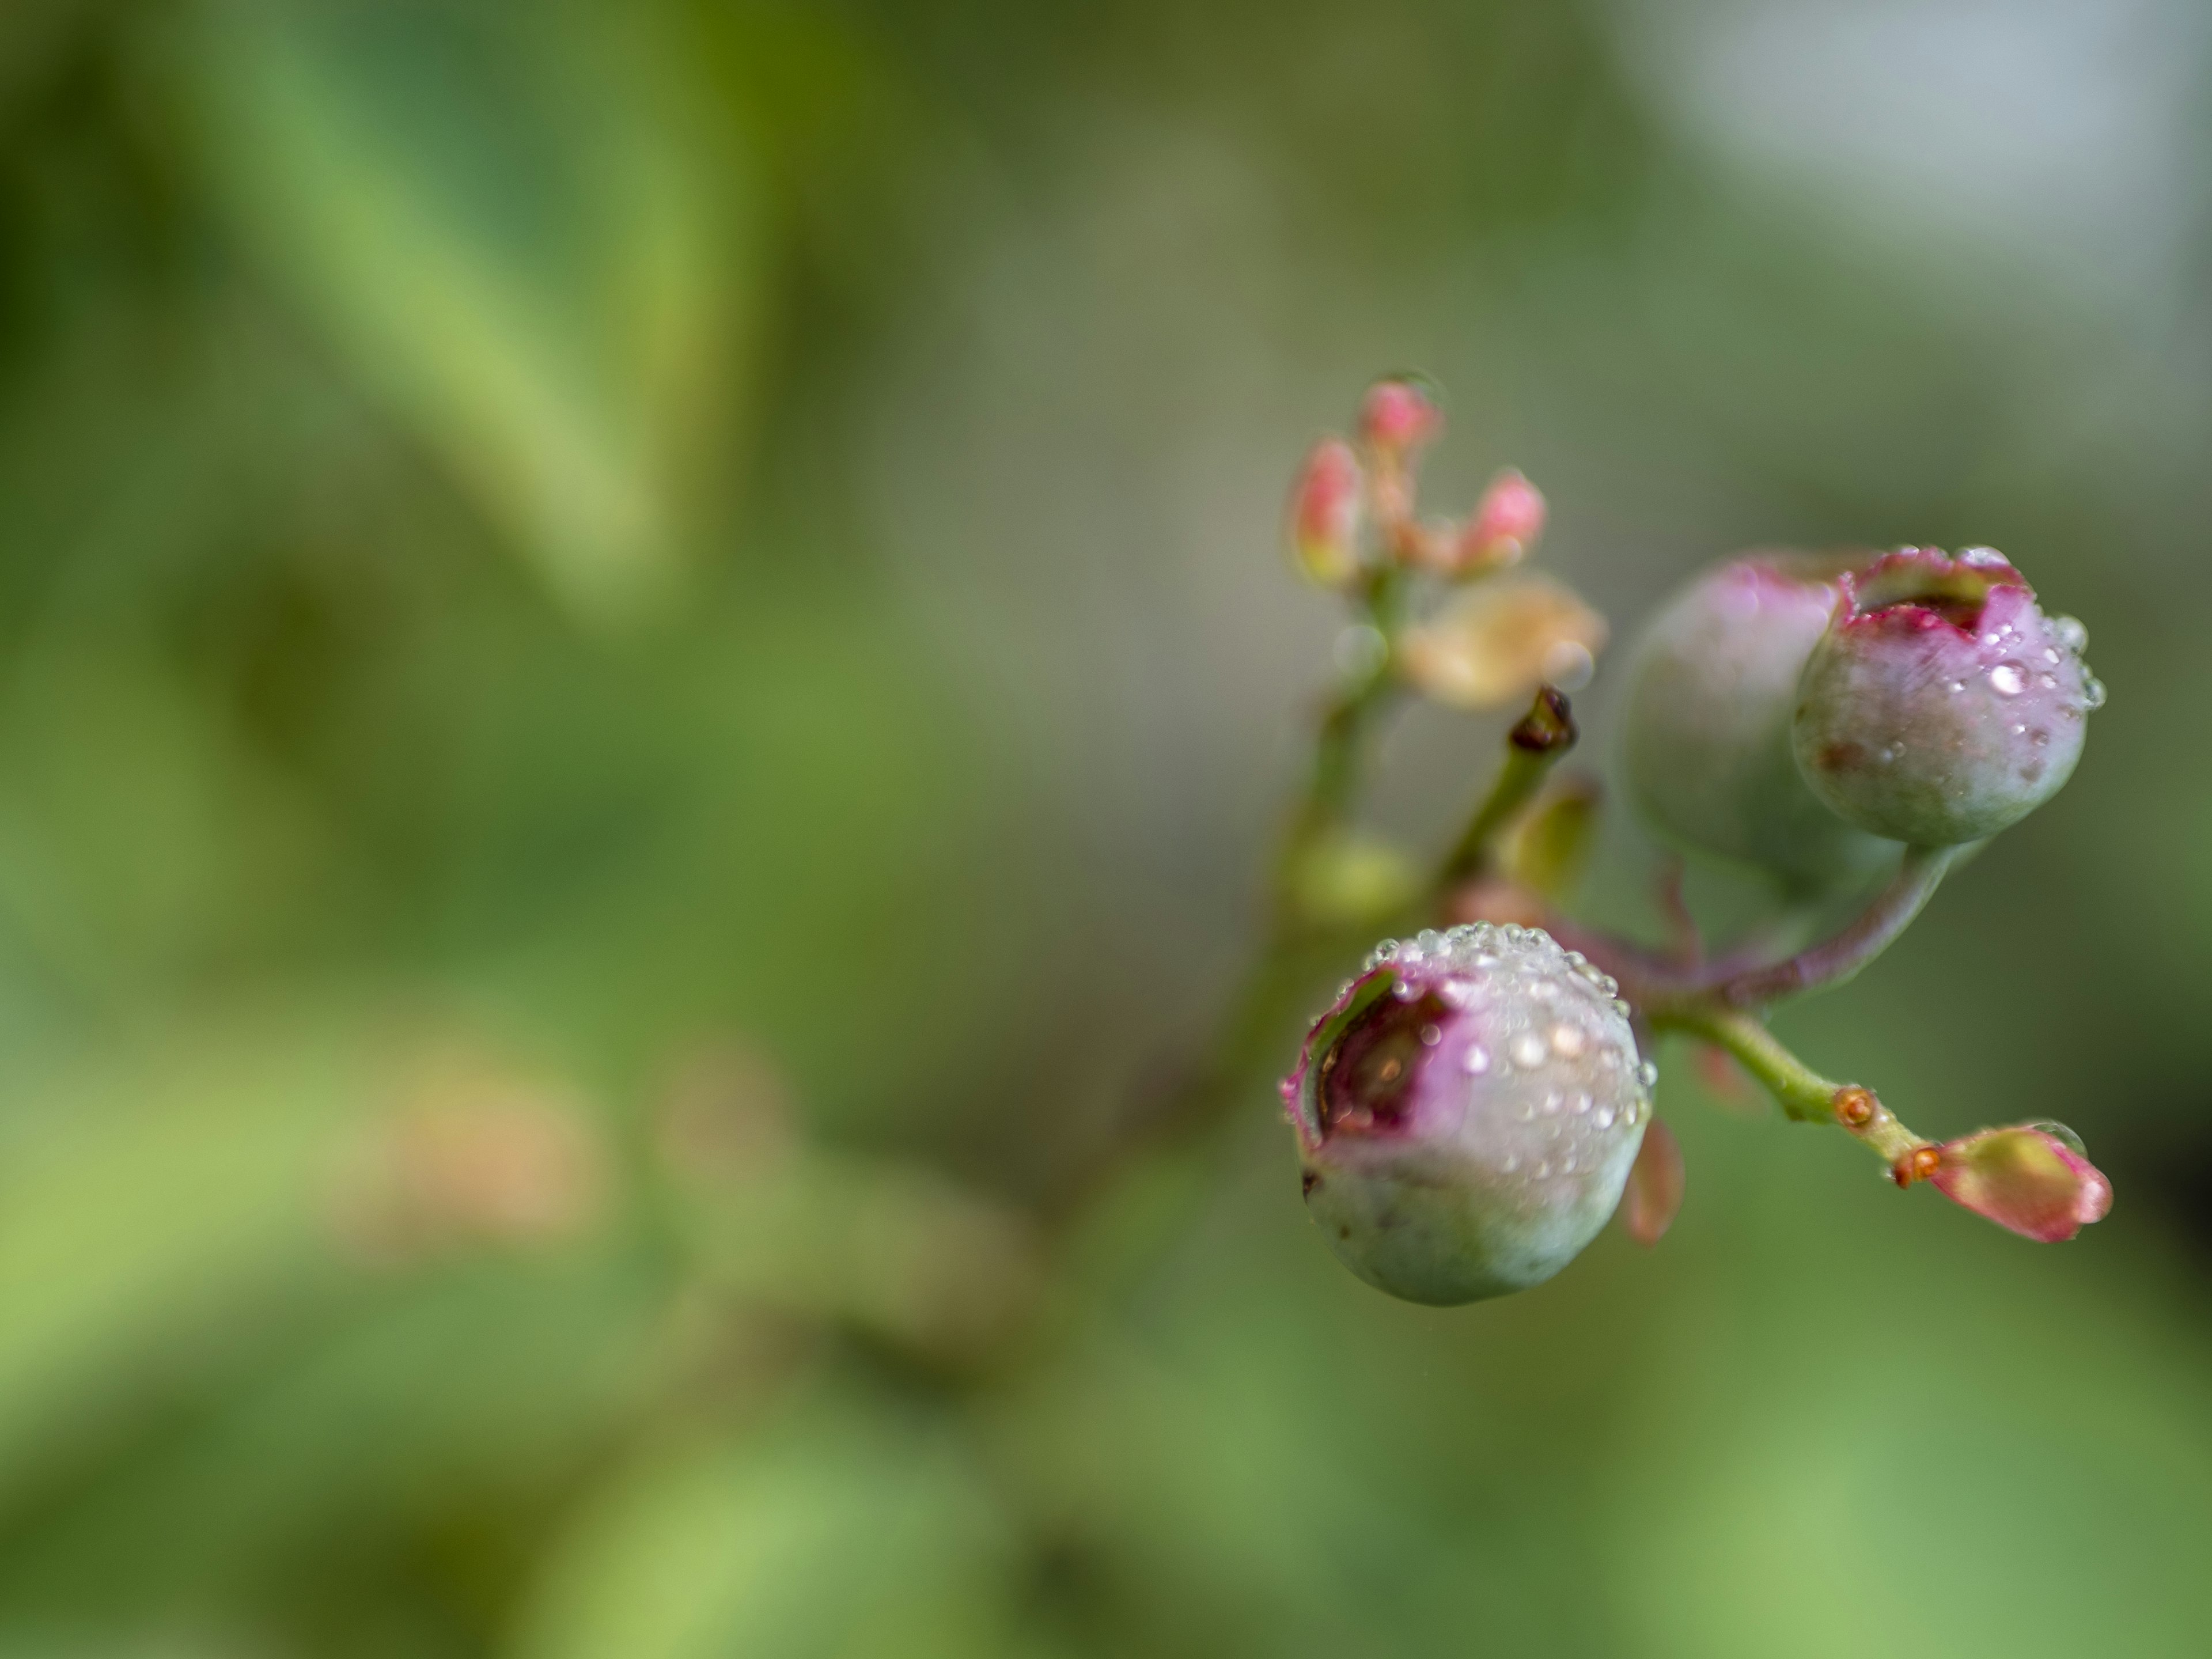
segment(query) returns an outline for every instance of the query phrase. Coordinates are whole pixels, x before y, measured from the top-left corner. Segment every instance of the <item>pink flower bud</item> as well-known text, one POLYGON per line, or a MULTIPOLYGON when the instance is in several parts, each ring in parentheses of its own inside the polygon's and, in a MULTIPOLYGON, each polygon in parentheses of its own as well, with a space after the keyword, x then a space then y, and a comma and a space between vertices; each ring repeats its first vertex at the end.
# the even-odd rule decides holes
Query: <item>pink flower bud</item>
POLYGON ((1360 436, 1372 453, 1394 462, 1403 462, 1435 439, 1443 428, 1443 410, 1432 394, 1418 381, 1406 378, 1389 378, 1376 382, 1365 395, 1360 416, 1360 436))
POLYGON ((1540 537, 1547 516, 1545 497, 1518 471, 1508 469, 1493 479, 1459 534, 1454 550, 1454 566, 1462 572, 1516 562, 1532 547, 1540 537))
POLYGON ((2045 617, 2024 577, 1993 549, 1970 549, 1954 559, 1934 548, 1899 550, 1863 571, 1844 575, 1835 617, 1810 657, 1800 685, 1792 733, 1796 763, 1808 785, 1833 811, 1872 835, 1936 847, 1977 841, 2007 828, 2057 792, 2072 773, 2082 749, 2087 714, 2101 704, 2105 692, 2081 659, 2086 633, 2072 618, 2045 617))
POLYGON ((2071 1240, 2081 1227, 2101 1219, 2109 1211, 2112 1194, 2109 1180, 2087 1161, 2080 1140, 2062 1125, 2046 1122, 1984 1130, 1936 1147, 1935 1165, 1926 1176, 1945 1196, 2008 1229, 2039 1243, 2071 1240))
POLYGON ((1366 1282, 1410 1301, 1445 1306, 1504 1294, 1548 1279, 1584 1248, 1616 1208, 1649 1121, 1651 1069, 1640 1061, 1625 1009, 1610 980, 1538 929, 1476 923, 1383 945, 1310 1033, 1298 1068, 1282 1087, 1285 1107, 1297 1133, 1308 1209, 1334 1253, 1366 1282))
POLYGON ((1334 436, 1319 441, 1309 454, 1294 483, 1290 506, 1290 539, 1294 557, 1307 577, 1328 588, 1346 586, 1358 574, 1360 562, 1359 538, 1362 517, 1363 470, 1350 444, 1334 436))

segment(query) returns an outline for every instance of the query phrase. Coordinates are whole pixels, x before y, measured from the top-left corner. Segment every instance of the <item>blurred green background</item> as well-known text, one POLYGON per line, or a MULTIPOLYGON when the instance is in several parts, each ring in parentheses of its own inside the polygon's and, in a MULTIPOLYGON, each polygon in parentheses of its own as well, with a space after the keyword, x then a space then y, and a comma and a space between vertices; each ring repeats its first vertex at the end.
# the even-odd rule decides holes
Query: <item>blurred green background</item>
MULTIPOLYGON (((5 0, 0 61, 0 1656, 617 1656, 2197 1655, 2212 1618, 2212 1127, 2200 1038, 2212 908, 2212 568, 2211 18, 2191 0, 1619 0, 1611 3, 655 0, 5 0), (1655 1254, 1608 1234, 1557 1282, 1510 1302, 1439 1314, 1362 1288, 1310 1236, 1265 1076, 1212 1138, 1147 1154, 1142 1126, 1228 996, 1335 617, 1287 576, 1274 540, 1289 469, 1376 371, 1407 365, 1453 394, 1436 488, 1457 502, 1512 461, 1552 497, 1547 557, 1626 629, 1684 571, 1753 542, 1995 543, 2087 626, 2111 699, 2072 787, 1963 873, 1874 973, 1782 1021, 1816 1065, 1875 1082, 1925 1133, 2052 1115, 2080 1128, 2118 1188, 2113 1216, 2069 1249, 2033 1248, 1880 1173, 1847 1144, 1708 1098, 1676 1054, 1662 1093, 1690 1159, 1688 1206, 1655 1254)), ((1382 821, 1438 836, 1492 763, 1497 726, 1425 712, 1392 739, 1382 821)), ((1581 702, 1599 759, 1611 678, 1581 702)))

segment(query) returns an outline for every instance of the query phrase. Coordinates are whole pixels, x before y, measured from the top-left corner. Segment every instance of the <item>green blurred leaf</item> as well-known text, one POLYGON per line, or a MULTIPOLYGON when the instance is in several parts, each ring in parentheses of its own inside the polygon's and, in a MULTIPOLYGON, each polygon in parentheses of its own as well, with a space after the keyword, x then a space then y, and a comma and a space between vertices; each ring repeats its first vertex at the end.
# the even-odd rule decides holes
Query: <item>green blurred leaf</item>
POLYGON ((15 1102, 0 1153, 0 1495, 17 1485, 40 1457, 222 1352, 278 1310, 328 1291, 340 1272, 325 1213, 337 1133, 361 1097, 363 1052, 327 1030, 250 1023, 132 1046, 15 1102))
POLYGON ((688 493, 724 443, 757 292, 752 201, 734 139, 713 124, 687 61, 635 11, 439 6, 422 0, 354 0, 317 5, 241 0, 216 7, 196 53, 214 185, 228 212, 353 363, 574 605, 593 614, 631 609, 665 583, 683 548, 688 493))
POLYGON ((1006 1537, 988 1501, 951 1446, 931 1434, 841 1407, 818 1406, 764 1425, 750 1441, 678 1448, 629 1473, 586 1511, 574 1535, 551 1553, 514 1651, 518 1659, 979 1659, 1005 1650, 1006 1537))

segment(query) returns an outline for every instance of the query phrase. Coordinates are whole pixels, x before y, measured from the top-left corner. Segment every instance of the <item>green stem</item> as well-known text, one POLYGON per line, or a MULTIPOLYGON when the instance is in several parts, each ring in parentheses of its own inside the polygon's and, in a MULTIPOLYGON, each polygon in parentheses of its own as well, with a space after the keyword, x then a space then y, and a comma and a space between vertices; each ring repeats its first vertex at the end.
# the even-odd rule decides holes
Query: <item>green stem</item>
POLYGON ((1363 781, 1370 738, 1403 689, 1398 674, 1397 642, 1406 602, 1404 572, 1387 566, 1369 576, 1361 592, 1360 619, 1379 635, 1382 647, 1373 664, 1345 678, 1322 712, 1307 788, 1295 809, 1273 873, 1272 907, 1278 936, 1302 932, 1306 923, 1301 894, 1303 872, 1313 853, 1348 824, 1363 781))
POLYGON ((1655 1031, 1680 1030, 1721 1047, 1765 1087, 1791 1119, 1800 1121, 1837 1124, 1889 1163, 1902 1182, 1912 1178, 1912 1154, 1930 1143, 1905 1127, 1863 1086, 1838 1083, 1815 1072, 1777 1039, 1757 1014, 1701 998, 1644 1010, 1644 1018, 1655 1031))
POLYGON ((1567 697, 1549 686, 1540 687, 1528 713, 1510 730, 1506 757, 1490 790, 1437 873, 1432 891, 1440 897, 1486 871, 1495 860, 1495 844, 1501 832, 1535 795, 1554 764, 1574 745, 1577 736, 1567 697))

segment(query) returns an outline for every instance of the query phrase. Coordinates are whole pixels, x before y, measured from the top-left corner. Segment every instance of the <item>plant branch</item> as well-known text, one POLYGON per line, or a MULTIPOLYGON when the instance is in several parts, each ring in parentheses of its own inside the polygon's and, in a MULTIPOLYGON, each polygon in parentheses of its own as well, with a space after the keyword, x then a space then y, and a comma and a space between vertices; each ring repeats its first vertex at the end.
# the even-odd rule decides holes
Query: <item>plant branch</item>
POLYGON ((1494 861, 1496 843, 1501 833, 1534 796, 1553 765, 1573 746, 1578 736, 1567 697, 1550 686, 1540 686, 1528 713, 1509 732, 1506 757, 1489 792, 1437 872, 1431 890, 1437 896, 1444 895, 1487 870, 1494 861))
POLYGON ((1838 933, 1779 963, 1715 979, 1703 988, 1723 1002, 1735 1007, 1762 1006, 1804 991, 1840 984, 1855 975, 1893 942, 1917 916, 1937 888, 1960 849, 1954 848, 1910 847, 1905 850, 1896 876, 1857 918, 1838 933))
POLYGON ((1797 1121, 1836 1124, 1884 1158, 1900 1186, 1926 1175, 1933 1162, 1922 1157, 1933 1145, 1905 1127, 1865 1086, 1838 1083, 1815 1072, 1775 1037, 1758 1015, 1702 998, 1645 1011, 1645 1017, 1654 1030, 1680 1030, 1723 1048, 1771 1092, 1788 1116, 1797 1121))
POLYGON ((1304 925, 1301 875, 1313 852, 1348 823, 1365 769, 1367 746, 1375 729, 1402 690, 1397 664, 1397 641, 1405 605, 1404 573, 1387 565, 1369 574, 1361 591, 1360 619, 1378 635, 1382 646, 1374 660, 1346 676, 1322 709, 1307 787, 1295 808, 1273 872, 1272 906, 1277 934, 1298 932, 1304 925))

